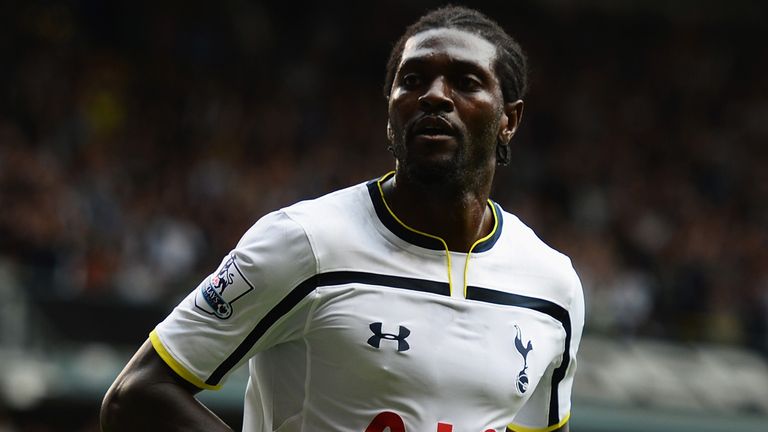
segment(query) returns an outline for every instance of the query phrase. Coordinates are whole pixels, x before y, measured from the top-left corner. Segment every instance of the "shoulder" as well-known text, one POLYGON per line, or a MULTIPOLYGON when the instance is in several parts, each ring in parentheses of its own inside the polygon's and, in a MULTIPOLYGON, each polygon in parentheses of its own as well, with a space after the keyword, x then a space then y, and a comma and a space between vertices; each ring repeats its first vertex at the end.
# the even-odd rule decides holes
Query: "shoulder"
POLYGON ((569 273, 573 270, 570 258, 568 256, 549 245, 536 234, 533 229, 520 220, 517 216, 502 209, 504 228, 503 235, 508 242, 512 244, 520 253, 530 257, 529 264, 540 263, 531 269, 540 269, 550 272, 554 270, 569 273))
POLYGON ((236 247, 236 251, 244 261, 267 260, 288 265, 304 261, 310 256, 313 261, 313 269, 317 267, 317 256, 327 247, 331 247, 349 237, 355 228, 364 225, 365 215, 368 211, 366 205, 367 189, 365 184, 361 183, 314 199, 301 201, 263 216, 245 233, 236 247))
POLYGON ((351 212, 360 206, 360 196, 365 190, 364 183, 339 190, 314 199, 300 201, 292 205, 272 212, 259 219, 244 235, 238 244, 238 248, 253 247, 265 239, 269 239, 286 242, 301 237, 306 237, 309 232, 321 228, 351 212))
POLYGON ((549 286, 563 305, 571 304, 575 298, 583 296, 581 284, 570 257, 552 247, 539 237, 532 228, 527 225, 512 213, 501 210, 504 223, 503 234, 507 264, 513 268, 515 272, 524 274, 551 282, 549 286))
POLYGON ((307 229, 311 229, 324 226, 346 216, 354 214, 362 207, 364 207, 368 198, 368 190, 365 182, 335 191, 317 198, 298 202, 282 210, 286 215, 307 229))
POLYGON ((362 183, 342 189, 312 200, 303 201, 283 209, 284 214, 301 227, 308 238, 315 252, 319 252, 358 240, 370 229, 370 218, 372 206, 366 183, 362 183))

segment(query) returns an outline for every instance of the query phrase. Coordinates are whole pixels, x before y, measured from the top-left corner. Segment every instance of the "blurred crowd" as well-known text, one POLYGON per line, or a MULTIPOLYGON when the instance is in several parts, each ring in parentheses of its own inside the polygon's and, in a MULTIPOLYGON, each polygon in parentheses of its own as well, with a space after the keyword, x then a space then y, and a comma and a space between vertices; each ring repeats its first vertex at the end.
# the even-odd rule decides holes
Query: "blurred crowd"
MULTIPOLYGON (((137 304, 174 304, 212 270, 251 224, 271 210, 384 174, 394 166, 385 141, 386 107, 381 88, 388 51, 406 24, 436 2, 382 2, 375 4, 297 6, 232 0, 204 6, 182 2, 29 2, 11 13, 4 5, 0 19, 0 265, 14 269, 20 287, 34 299, 56 298, 76 302, 94 298, 137 304)), ((768 122, 768 40, 760 6, 722 6, 722 10, 675 10, 671 8, 584 8, 532 1, 480 6, 518 38, 530 58, 532 83, 520 132, 514 141, 513 162, 498 173, 493 198, 534 228, 545 241, 571 256, 584 284, 588 311, 587 331, 624 337, 643 336, 740 344, 768 352, 768 122)))

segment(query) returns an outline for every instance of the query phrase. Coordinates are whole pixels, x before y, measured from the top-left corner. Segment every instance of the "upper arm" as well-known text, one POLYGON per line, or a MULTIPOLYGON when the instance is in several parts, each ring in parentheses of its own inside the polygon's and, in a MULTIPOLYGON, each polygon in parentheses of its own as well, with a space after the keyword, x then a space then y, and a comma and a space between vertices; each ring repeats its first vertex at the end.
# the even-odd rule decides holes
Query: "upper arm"
POLYGON ((169 368, 152 347, 151 343, 147 340, 134 355, 115 380, 108 390, 103 400, 100 415, 100 420, 103 430, 113 431, 130 429, 132 424, 136 419, 147 416, 155 411, 159 405, 158 401, 173 400, 180 404, 194 399, 194 395, 201 390, 179 377, 174 371, 169 368))
POLYGON ((313 297, 309 295, 313 290, 312 281, 317 267, 308 238, 302 227, 283 212, 275 212, 264 217, 249 230, 234 250, 224 257, 219 267, 201 282, 150 334, 152 344, 159 355, 178 375, 201 389, 218 389, 230 373, 256 353, 266 350, 277 344, 300 338, 305 327, 304 316, 313 297))
POLYGON ((147 341, 141 347, 119 375, 106 394, 100 412, 100 422, 101 430, 107 432, 131 432, 139 430, 149 432, 157 431, 170 432, 182 431, 187 432, 232 432, 231 428, 197 400, 194 395, 201 390, 181 378, 170 368, 147 341))
POLYGON ((107 393, 104 400, 105 405, 124 402, 126 398, 131 398, 149 388, 167 386, 175 387, 191 395, 198 393, 201 389, 183 379, 171 369, 153 348, 148 339, 137 351, 112 384, 107 393))
POLYGON ((153 347, 150 341, 146 340, 141 346, 117 378, 113 386, 133 388, 132 387, 155 385, 156 384, 169 384, 177 386, 182 389, 191 394, 199 393, 202 389, 194 385, 181 377, 171 369, 168 364, 164 361, 153 347))

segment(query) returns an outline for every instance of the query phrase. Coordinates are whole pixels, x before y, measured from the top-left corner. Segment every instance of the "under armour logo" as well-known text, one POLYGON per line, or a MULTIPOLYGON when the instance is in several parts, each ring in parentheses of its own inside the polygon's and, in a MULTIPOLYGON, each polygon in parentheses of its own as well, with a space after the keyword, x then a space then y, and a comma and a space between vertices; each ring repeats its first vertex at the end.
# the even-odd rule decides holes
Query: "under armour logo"
POLYGON ((382 322, 374 322, 369 325, 370 330, 375 334, 367 340, 368 344, 377 349, 380 347, 380 343, 382 339, 397 341, 398 343, 397 351, 399 352, 408 350, 410 346, 406 339, 411 333, 409 329, 403 326, 399 326, 399 332, 397 335, 389 333, 382 333, 382 322))
POLYGON ((515 346, 524 359, 524 368, 519 373, 517 377, 516 387, 520 394, 524 394, 527 390, 529 385, 529 379, 526 372, 527 370, 527 355, 533 348, 532 343, 529 339, 527 346, 523 345, 521 330, 517 325, 513 325, 516 329, 515 346))

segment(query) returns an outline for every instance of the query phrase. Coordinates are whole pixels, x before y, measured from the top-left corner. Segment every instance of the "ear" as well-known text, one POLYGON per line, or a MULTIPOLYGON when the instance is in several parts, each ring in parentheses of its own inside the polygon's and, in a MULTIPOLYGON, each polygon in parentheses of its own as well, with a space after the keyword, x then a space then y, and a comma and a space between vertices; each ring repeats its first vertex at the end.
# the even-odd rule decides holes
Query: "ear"
POLYGON ((504 104, 504 114, 501 122, 498 136, 500 141, 505 144, 509 143, 516 132, 522 118, 524 104, 522 100, 517 100, 517 101, 504 104))
POLYGON ((387 138, 390 144, 393 144, 394 140, 394 133, 391 124, 391 123, 388 119, 386 130, 387 138))

